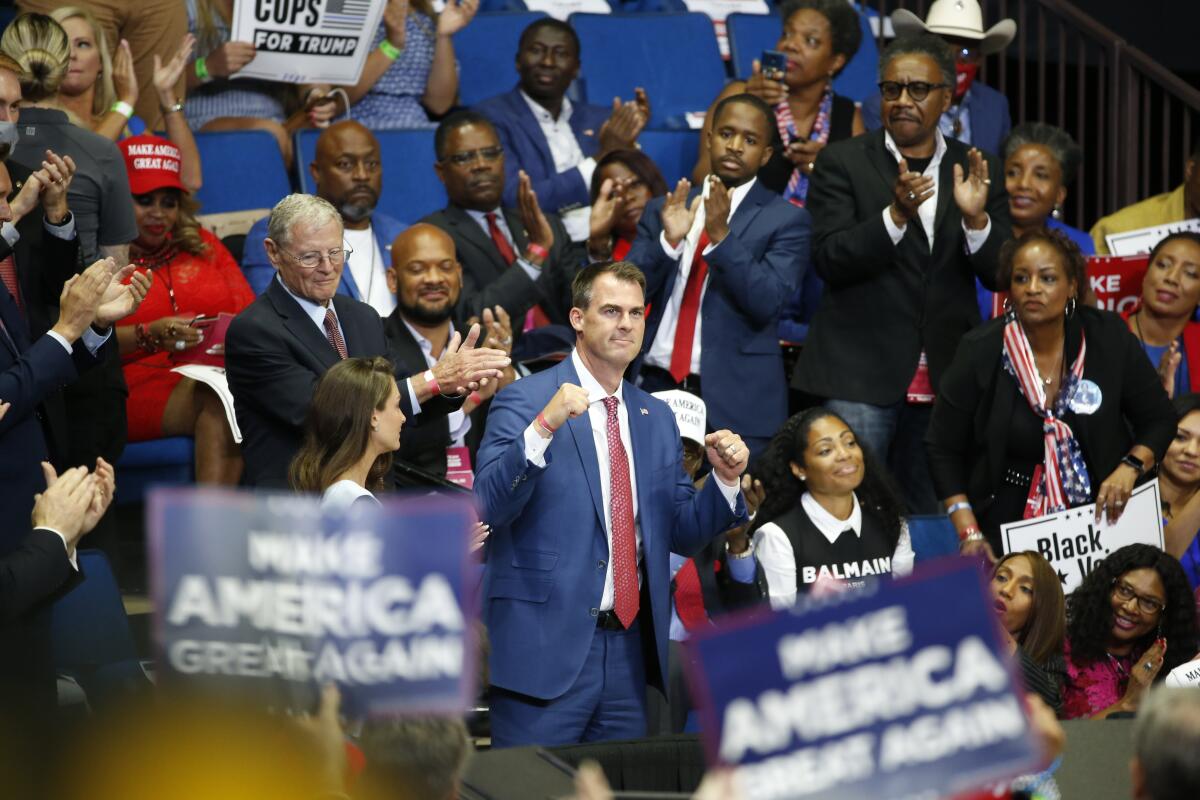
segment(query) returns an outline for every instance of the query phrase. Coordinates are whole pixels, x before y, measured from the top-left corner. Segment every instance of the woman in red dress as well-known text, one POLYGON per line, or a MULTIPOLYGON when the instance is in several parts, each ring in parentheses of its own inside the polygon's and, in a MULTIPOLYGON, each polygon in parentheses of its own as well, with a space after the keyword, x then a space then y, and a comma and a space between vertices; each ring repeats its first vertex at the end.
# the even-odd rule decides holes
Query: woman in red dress
POLYGON ((213 234, 201 227, 194 216, 198 207, 179 180, 179 149, 162 137, 143 135, 124 139, 118 145, 124 154, 137 216, 138 236, 131 246, 131 261, 154 274, 152 290, 136 312, 123 320, 116 330, 129 391, 127 406, 129 441, 140 441, 171 436, 193 436, 195 440, 195 471, 197 483, 235 485, 241 477, 242 460, 220 399, 209 386, 171 371, 204 344, 204 328, 192 324, 197 317, 239 312, 255 299, 253 293, 231 254, 213 234))

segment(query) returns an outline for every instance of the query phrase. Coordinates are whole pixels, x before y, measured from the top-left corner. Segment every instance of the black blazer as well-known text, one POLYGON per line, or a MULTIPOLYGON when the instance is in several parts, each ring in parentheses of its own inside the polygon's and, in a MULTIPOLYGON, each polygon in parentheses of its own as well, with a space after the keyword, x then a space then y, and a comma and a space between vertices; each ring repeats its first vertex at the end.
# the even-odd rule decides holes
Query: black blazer
MULTIPOLYGON (((505 264, 491 239, 482 228, 464 209, 451 205, 420 220, 442 229, 452 237, 463 273, 463 285, 457 315, 461 320, 480 315, 483 309, 499 305, 507 311, 514 323, 514 333, 519 335, 519 322, 534 305, 540 305, 553 324, 567 325, 571 303, 571 284, 579 269, 587 263, 586 251, 570 239, 557 214, 544 212, 554 232, 554 245, 538 279, 534 282, 520 267, 512 268, 505 264)), ((523 254, 530 240, 517 209, 505 208, 502 213, 515 242, 517 256, 523 254)))
POLYGON ((71 570, 63 540, 54 532, 44 529, 34 529, 22 541, 17 549, 0 558, 0 625, 6 625, 23 616, 35 606, 52 595, 68 580, 71 570))
POLYGON ((826 285, 791 385, 816 396, 883 405, 903 400, 923 347, 927 353, 932 383, 936 388, 962 336, 979 322, 974 280, 977 275, 987 287, 994 289, 999 249, 1012 235, 1000 158, 986 155, 991 184, 986 209, 992 225, 988 239, 974 255, 967 255, 961 215, 953 198, 953 164, 967 165, 968 146, 950 137, 940 166, 933 251, 918 219, 910 222, 899 245, 893 245, 881 216, 891 202, 899 165, 885 147, 883 129, 829 145, 817 157, 806 205, 813 217, 815 269, 826 285))
MULTIPOLYGON (((1004 318, 995 319, 967 334, 941 382, 926 439, 932 478, 940 499, 963 493, 971 499, 977 516, 985 513, 1000 485, 1005 467, 1008 432, 1014 413, 1031 413, 1012 376, 1004 370, 1001 360, 1004 318)), ((1160 461, 1176 431, 1176 416, 1152 364, 1121 318, 1113 313, 1080 306, 1066 325, 1065 363, 1072 364, 1079 352, 1082 336, 1086 336, 1087 346, 1083 377, 1097 384, 1102 394, 1101 406, 1092 414, 1065 413, 1063 419, 1071 428, 1081 448, 1094 492, 1136 443, 1148 447, 1160 461)))
MULTIPOLYGON (((302 443, 304 423, 317 380, 329 368, 339 361, 336 350, 277 279, 271 281, 266 291, 238 315, 230 325, 226 338, 226 371, 242 436, 242 452, 245 462, 245 482, 252 486, 287 487, 287 467, 302 443)), ((398 366, 399 360, 389 350, 380 315, 369 305, 340 294, 333 301, 350 357, 388 356, 397 366, 397 380, 403 382, 411 373, 398 366)), ((422 406, 422 414, 413 416, 407 390, 401 385, 401 407, 408 418, 406 430, 423 424, 457 406, 443 398, 434 398, 422 406)))

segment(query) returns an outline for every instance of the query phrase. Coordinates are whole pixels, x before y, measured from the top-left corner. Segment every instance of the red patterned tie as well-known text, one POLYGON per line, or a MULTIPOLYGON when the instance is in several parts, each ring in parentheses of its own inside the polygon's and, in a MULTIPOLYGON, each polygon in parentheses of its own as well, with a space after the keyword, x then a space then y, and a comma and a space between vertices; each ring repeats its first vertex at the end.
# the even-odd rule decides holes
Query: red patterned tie
POLYGON ((686 630, 691 631, 707 626, 710 622, 704 606, 702 590, 695 561, 689 558, 677 572, 674 579, 675 585, 674 596, 677 614, 686 630))
POLYGON ((624 627, 628 628, 636 618, 640 604, 637 568, 634 517, 628 459, 620 434, 618 411, 618 398, 609 396, 603 401, 607 411, 607 433, 610 467, 611 543, 614 586, 614 612, 624 627))
POLYGON ((710 242, 706 231, 702 233, 696 248, 692 264, 685 287, 677 321, 673 348, 669 371, 675 381, 680 384, 691 371, 692 352, 696 323, 700 307, 701 296, 708 267, 701 254, 710 242))
POLYGON ((341 359, 346 359, 348 356, 346 345, 338 325, 334 312, 331 308, 327 310, 324 321, 324 326, 327 338, 338 354, 341 359))
POLYGON ((0 278, 12 296, 19 310, 24 313, 23 303, 19 286, 14 258, 10 255, 0 259, 0 278))
POLYGON ((510 267, 516 260, 516 255, 510 243, 498 226, 494 212, 485 213, 486 222, 487 221, 489 234, 495 246, 505 263, 510 267))

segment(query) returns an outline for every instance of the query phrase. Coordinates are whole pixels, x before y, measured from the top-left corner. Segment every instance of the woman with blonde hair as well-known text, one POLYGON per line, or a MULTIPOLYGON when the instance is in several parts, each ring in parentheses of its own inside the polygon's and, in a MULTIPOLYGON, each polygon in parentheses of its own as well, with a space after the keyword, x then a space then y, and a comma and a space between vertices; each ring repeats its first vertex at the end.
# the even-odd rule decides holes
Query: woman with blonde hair
MULTIPOLYGON (((57 104, 82 125, 114 141, 132 133, 140 133, 152 120, 136 120, 130 117, 140 97, 129 43, 123 39, 113 59, 102 30, 94 16, 84 7, 63 5, 49 15, 62 26, 70 41, 70 54, 67 72, 58 89, 57 104)), ((155 54, 154 61, 153 85, 158 96, 162 122, 168 138, 180 149, 183 156, 181 180, 190 192, 195 192, 201 185, 200 162, 196 144, 183 113, 183 103, 177 100, 175 89, 195 45, 195 39, 190 34, 185 36, 173 58, 165 63, 155 54)))

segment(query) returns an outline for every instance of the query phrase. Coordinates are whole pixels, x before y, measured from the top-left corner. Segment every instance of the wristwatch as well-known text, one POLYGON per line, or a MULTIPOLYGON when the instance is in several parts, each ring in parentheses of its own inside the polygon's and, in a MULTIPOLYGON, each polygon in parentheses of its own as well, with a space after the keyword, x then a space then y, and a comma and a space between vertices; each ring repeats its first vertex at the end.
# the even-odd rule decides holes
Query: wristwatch
POLYGON ((754 544, 752 539, 748 543, 747 549, 739 553, 734 553, 730 550, 728 541, 726 541, 725 546, 726 553, 729 558, 738 559, 743 559, 748 558, 754 554, 754 544))
POLYGON ((1122 458, 1120 463, 1130 466, 1136 470, 1140 477, 1145 471, 1145 465, 1142 460, 1131 454, 1127 454, 1122 458))

